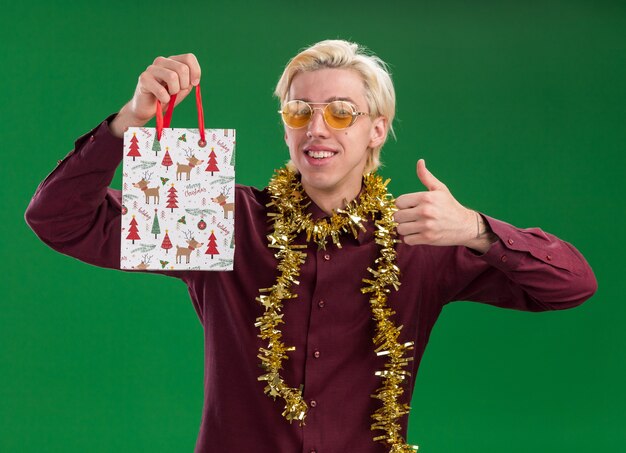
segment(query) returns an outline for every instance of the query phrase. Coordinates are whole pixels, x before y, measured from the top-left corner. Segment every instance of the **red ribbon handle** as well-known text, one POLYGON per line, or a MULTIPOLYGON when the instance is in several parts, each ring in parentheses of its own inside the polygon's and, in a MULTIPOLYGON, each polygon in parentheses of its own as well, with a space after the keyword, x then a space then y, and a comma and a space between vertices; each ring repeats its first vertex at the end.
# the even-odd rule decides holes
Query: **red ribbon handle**
MULTIPOLYGON (((159 100, 157 98, 156 113, 156 124, 157 140, 161 140, 163 128, 169 128, 177 96, 177 94, 172 94, 170 100, 166 113, 164 118, 163 115, 162 106, 159 100)), ((196 104, 198 115, 198 126, 201 139, 197 142, 200 147, 206 147, 206 141, 204 123, 204 119, 201 94, 200 85, 195 86, 196 96, 196 104)))

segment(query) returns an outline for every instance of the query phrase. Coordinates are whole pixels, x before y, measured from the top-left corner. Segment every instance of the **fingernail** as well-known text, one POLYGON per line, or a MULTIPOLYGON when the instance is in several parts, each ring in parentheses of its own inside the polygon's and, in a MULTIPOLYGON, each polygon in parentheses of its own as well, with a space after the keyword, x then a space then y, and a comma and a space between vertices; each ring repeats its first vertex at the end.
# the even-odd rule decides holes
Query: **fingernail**
POLYGON ((192 81, 192 85, 197 86, 199 84, 200 80, 201 79, 197 78, 192 81))

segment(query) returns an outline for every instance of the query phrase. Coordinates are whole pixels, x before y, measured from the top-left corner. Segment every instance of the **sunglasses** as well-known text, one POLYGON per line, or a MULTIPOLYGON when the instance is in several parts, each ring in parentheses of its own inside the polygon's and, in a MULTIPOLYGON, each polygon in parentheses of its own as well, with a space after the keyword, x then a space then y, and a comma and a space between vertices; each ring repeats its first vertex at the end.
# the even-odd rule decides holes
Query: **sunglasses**
POLYGON ((330 128, 339 130, 348 128, 353 125, 359 116, 368 115, 368 113, 357 111, 356 106, 348 102, 338 100, 326 103, 310 103, 300 100, 293 100, 286 103, 279 112, 286 126, 292 129, 299 129, 308 125, 312 118, 315 110, 321 110, 324 121, 330 128), (324 107, 312 107, 312 105, 319 105, 324 107))

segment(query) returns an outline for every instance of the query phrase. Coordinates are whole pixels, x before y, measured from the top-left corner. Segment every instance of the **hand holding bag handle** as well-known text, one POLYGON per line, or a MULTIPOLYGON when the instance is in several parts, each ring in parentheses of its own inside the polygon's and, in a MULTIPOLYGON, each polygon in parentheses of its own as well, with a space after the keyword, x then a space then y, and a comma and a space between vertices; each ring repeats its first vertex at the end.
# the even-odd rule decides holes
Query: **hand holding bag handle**
MULTIPOLYGON (((157 140, 161 140, 163 128, 169 128, 173 112, 177 94, 171 95, 165 117, 163 115, 161 102, 157 99, 156 104, 156 124, 157 140)), ((200 85, 196 85, 195 89, 196 97, 196 105, 198 113, 198 125, 199 133, 201 138, 198 142, 198 145, 203 148, 207 144, 205 135, 204 120, 200 85)))

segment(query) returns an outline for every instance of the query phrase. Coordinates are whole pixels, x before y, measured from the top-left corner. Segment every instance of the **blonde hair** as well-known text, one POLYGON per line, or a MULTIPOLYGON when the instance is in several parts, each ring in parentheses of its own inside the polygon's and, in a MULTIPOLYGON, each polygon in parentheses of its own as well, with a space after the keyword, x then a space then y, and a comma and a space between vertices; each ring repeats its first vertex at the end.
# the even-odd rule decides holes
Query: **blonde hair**
MULTIPOLYGON (((388 120, 388 131, 395 137, 392 124, 395 114, 395 92, 392 80, 386 63, 378 57, 372 54, 365 48, 355 43, 342 40, 326 40, 317 43, 303 50, 290 60, 278 82, 274 93, 283 105, 288 100, 289 90, 294 77, 301 72, 309 72, 326 68, 351 69, 357 71, 363 80, 366 98, 371 118, 384 117, 388 120)), ((380 154, 384 141, 381 145, 371 149, 364 172, 368 173, 375 170, 381 165, 380 154)), ((289 160, 288 167, 295 169, 293 164, 289 160)))

